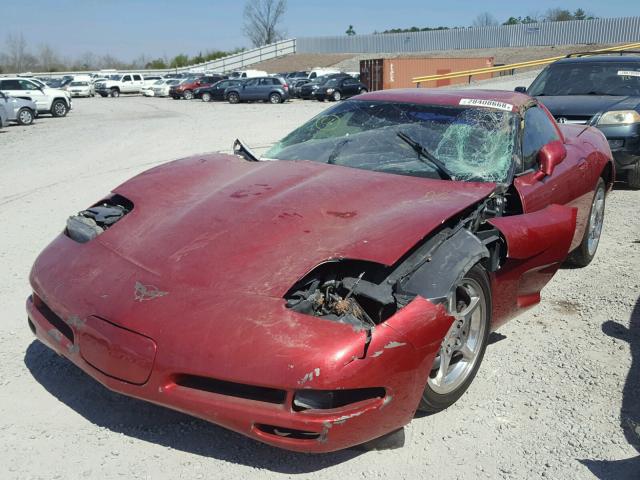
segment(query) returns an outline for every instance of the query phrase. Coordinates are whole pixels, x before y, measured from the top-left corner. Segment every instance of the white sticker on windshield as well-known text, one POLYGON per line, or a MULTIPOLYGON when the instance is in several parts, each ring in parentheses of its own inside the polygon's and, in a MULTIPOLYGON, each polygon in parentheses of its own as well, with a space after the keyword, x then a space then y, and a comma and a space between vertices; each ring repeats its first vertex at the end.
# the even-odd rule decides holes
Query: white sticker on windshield
POLYGON ((493 108, 506 111, 513 111, 513 105, 508 103, 493 100, 481 99, 470 99, 464 98, 460 100, 459 105, 484 107, 493 108))
POLYGON ((616 73, 620 76, 627 76, 640 77, 640 71, 621 70, 616 73))

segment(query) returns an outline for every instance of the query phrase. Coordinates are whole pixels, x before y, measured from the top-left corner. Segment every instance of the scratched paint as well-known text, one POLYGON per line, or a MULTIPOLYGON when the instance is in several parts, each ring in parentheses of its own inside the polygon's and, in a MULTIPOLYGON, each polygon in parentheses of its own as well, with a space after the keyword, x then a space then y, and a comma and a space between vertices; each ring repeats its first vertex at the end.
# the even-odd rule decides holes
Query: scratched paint
POLYGON ((145 285, 138 281, 136 281, 134 289, 134 299, 141 302, 148 300, 152 300, 164 296, 168 294, 168 292, 159 290, 158 287, 151 285, 145 285))
POLYGON ((396 348, 407 345, 405 344, 407 343, 395 342, 397 341, 393 341, 391 342, 390 342, 383 348, 388 349, 396 348))
POLYGON ((308 373, 300 380, 298 382, 299 385, 302 385, 320 376, 320 368, 315 368, 314 370, 308 373))

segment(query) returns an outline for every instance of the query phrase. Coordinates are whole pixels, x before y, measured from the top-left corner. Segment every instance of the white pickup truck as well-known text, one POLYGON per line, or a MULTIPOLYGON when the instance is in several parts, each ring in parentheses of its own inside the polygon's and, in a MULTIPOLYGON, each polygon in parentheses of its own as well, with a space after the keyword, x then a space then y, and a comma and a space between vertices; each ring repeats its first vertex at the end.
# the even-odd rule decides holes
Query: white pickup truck
POLYGON ((111 96, 112 97, 117 97, 121 94, 139 94, 145 86, 144 77, 140 74, 120 74, 116 75, 110 75, 107 80, 100 81, 95 84, 95 88, 96 92, 103 97, 111 96))

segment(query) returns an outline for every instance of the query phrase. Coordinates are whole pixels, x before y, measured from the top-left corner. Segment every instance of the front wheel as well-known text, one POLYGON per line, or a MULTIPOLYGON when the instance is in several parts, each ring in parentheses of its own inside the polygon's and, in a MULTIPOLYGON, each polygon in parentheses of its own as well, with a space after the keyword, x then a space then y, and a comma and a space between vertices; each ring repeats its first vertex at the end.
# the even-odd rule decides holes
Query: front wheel
POLYGON ((240 99, 238 93, 234 92, 230 92, 227 98, 229 103, 234 104, 236 104, 240 102, 240 99))
POLYGON ((28 108, 24 108, 20 109, 16 117, 19 125, 23 125, 25 126, 30 125, 33 123, 34 119, 34 115, 32 111, 28 108))
POLYGON ((51 108, 51 112, 54 117, 65 117, 68 111, 68 108, 66 104, 63 100, 55 100, 52 105, 51 108))
POLYGON ((120 96, 120 92, 119 89, 115 88, 111 90, 111 97, 116 98, 118 98, 120 96))
POLYGON ((570 255, 566 261, 570 264, 579 267, 585 267, 590 264, 594 257, 598 247, 603 226, 605 203, 605 196, 606 187, 603 179, 599 177, 594 195, 589 215, 589 221, 586 227, 581 243, 570 255))
POLYGON ((453 313, 454 321, 443 340, 439 351, 435 359, 425 387, 418 409, 428 413, 433 413, 446 409, 458 400, 472 383, 481 363, 486 349, 490 328, 492 305, 490 287, 487 272, 477 263, 456 285, 449 306, 449 311, 453 313))
POLYGON ((633 168, 628 171, 627 184, 628 182, 629 187, 635 190, 640 190, 640 159, 634 166, 633 168))
POLYGON ((202 94, 202 98, 201 96, 203 102, 211 102, 212 98, 211 94, 207 92, 206 92, 202 94))
POLYGON ((193 92, 190 90, 185 90, 183 94, 183 98, 186 100, 190 100, 193 99, 193 92))
POLYGON ((337 91, 335 91, 332 96, 333 101, 340 101, 342 98, 341 92, 337 91))

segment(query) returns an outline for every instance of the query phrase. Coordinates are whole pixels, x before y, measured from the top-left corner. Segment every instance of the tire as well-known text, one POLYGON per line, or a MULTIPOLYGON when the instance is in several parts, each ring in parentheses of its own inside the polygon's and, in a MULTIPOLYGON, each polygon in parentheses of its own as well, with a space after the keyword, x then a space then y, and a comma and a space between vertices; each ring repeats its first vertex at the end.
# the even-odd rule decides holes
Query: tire
POLYGON ((32 124, 34 120, 34 115, 32 110, 28 108, 24 107, 19 110, 16 116, 17 121, 19 125, 27 126, 32 124))
POLYGON ((227 96, 228 102, 232 104, 237 104, 240 102, 240 98, 238 93, 236 92, 230 92, 227 96))
POLYGON ((186 100, 192 100, 193 98, 193 92, 190 90, 185 90, 183 94, 183 98, 186 100))
POLYGON ((332 100, 338 102, 336 101, 340 101, 342 99, 342 95, 340 91, 335 91, 332 95, 332 100))
POLYGON ((68 111, 68 107, 66 103, 62 100, 61 99, 57 99, 52 103, 51 108, 51 113, 53 117, 63 117, 67 115, 68 111))
POLYGON ((595 256, 599 243, 602 230, 605 209, 606 193, 606 187, 603 179, 599 177, 596 187, 589 215, 589 220, 584 233, 581 243, 569 256, 567 260, 567 264, 582 268, 588 266, 595 256))
POLYGON ((269 102, 272 104, 279 104, 283 102, 282 96, 278 93, 276 92, 274 92, 269 95, 269 102))
POLYGON ((628 185, 631 189, 638 190, 640 189, 640 159, 628 173, 627 180, 628 185))
POLYGON ((456 307, 455 320, 443 341, 428 378, 418 409, 427 413, 436 413, 449 407, 461 397, 471 384, 478 370, 484 356, 490 331, 492 304, 488 273, 477 263, 463 277, 459 282, 452 302, 456 307), (442 365, 442 359, 448 357, 448 362, 442 365))
POLYGON ((203 93, 201 98, 203 102, 210 102, 212 101, 212 97, 210 93, 206 92, 204 93, 203 93))
POLYGON ((108 95, 105 93, 100 92, 99 95, 104 98, 106 98, 108 95))
POLYGON ((369 91, 365 88, 362 88, 359 93, 359 94, 363 94, 368 92, 369 91))
POLYGON ((120 92, 119 89, 115 88, 112 88, 110 92, 110 96, 114 98, 118 98, 120 96, 120 92))

